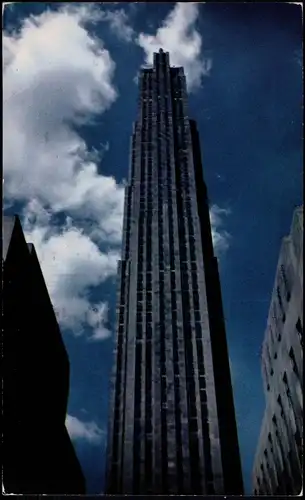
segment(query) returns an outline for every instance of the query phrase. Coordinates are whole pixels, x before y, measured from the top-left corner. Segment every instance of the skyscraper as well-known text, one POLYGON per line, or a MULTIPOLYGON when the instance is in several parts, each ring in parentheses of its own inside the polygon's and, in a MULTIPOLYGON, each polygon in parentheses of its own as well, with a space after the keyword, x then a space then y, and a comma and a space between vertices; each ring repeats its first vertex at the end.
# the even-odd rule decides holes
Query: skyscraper
POLYGON ((160 50, 154 57, 153 68, 142 70, 139 79, 140 94, 137 119, 132 133, 129 177, 125 198, 122 259, 119 264, 119 277, 114 371, 112 381, 108 436, 107 471, 107 493, 139 494, 203 494, 242 493, 243 487, 225 330, 217 262, 213 250, 206 186, 203 180, 198 133, 195 122, 188 119, 186 86, 183 68, 170 67, 168 54, 160 50))
POLYGON ((290 235, 284 238, 282 243, 269 312, 262 352, 262 370, 266 400, 266 407, 256 454, 253 471, 253 486, 254 494, 263 495, 299 495, 302 487, 303 423, 303 207, 298 207, 294 213, 290 235))

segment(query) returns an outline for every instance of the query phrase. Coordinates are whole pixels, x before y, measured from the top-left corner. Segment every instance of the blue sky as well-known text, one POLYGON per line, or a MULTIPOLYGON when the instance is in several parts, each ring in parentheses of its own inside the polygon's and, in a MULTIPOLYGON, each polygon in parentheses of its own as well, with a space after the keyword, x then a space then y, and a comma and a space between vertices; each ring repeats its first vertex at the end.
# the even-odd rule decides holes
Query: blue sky
POLYGON ((204 174, 209 193, 214 242, 219 261, 242 462, 246 494, 251 492, 251 472, 264 406, 260 367, 260 354, 281 240, 289 231, 293 209, 302 202, 302 62, 301 7, 291 3, 207 3, 203 4, 147 3, 106 3, 86 4, 57 2, 53 4, 12 4, 4 10, 4 213, 20 213, 28 242, 34 242, 72 365, 67 426, 86 476, 88 493, 103 492, 109 378, 112 362, 116 276, 116 263, 120 253, 124 182, 128 173, 129 141, 136 110, 137 93, 136 76, 140 67, 151 62, 153 51, 161 46, 170 52, 171 64, 185 66, 189 92, 189 116, 197 120, 201 140, 204 174))

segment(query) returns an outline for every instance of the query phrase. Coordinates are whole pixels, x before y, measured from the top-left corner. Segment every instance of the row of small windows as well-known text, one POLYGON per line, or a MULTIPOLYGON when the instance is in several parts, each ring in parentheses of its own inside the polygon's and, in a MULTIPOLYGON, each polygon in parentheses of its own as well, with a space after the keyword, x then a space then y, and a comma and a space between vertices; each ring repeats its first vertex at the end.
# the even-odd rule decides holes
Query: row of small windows
MULTIPOLYGON (((295 484, 297 479, 296 480, 295 474, 291 474, 293 463, 296 463, 293 457, 291 450, 288 453, 288 455, 282 450, 281 443, 282 436, 279 435, 278 428, 277 420, 274 414, 272 421, 275 426, 275 435, 277 439, 279 447, 281 450, 282 456, 281 463, 282 465, 280 465, 277 459, 277 455, 273 455, 274 463, 276 464, 276 472, 279 472, 278 481, 278 485, 275 490, 273 485, 273 493, 279 492, 282 494, 288 493, 291 494, 293 493, 293 484, 295 484), (283 463, 282 459, 284 459, 284 465, 283 463), (281 490, 278 490, 280 486, 281 490)), ((256 479, 259 486, 263 486, 266 478, 257 477, 256 479)), ((301 470, 298 463, 294 469, 300 480, 301 474, 301 470)), ((270 450, 272 454, 273 454, 273 443, 270 432, 268 438, 270 445, 270 450)), ((268 454, 265 448, 264 454, 266 458, 267 464, 267 468, 270 472, 270 466, 268 462, 268 454)), ((264 473, 264 468, 262 464, 260 466, 262 472, 264 473)), ((274 476, 272 480, 274 486, 274 476)), ((299 455, 301 458, 301 449, 299 455)), ((299 439, 300 444, 302 439, 299 439)), ((281 413, 283 416, 283 409, 281 413)), ((258 493, 259 489, 255 491, 258 493)))
MULTIPOLYGON (((146 263, 146 272, 142 271, 143 257, 142 252, 138 257, 138 284, 143 286, 145 278, 147 284, 152 282, 152 262, 147 260, 146 263)), ((189 272, 191 272, 191 280, 197 281, 197 265, 196 261, 189 262, 185 261, 180 263, 180 273, 183 273, 185 276, 185 281, 187 284, 186 288, 181 288, 188 290, 189 288, 188 279, 189 281, 189 272)), ((188 246, 187 242, 183 242, 180 249, 180 254, 186 254, 185 250, 188 246)), ((162 263, 163 269, 159 269, 160 273, 159 280, 163 282, 165 278, 163 274, 165 271, 164 267, 164 263, 162 263)), ((198 305, 198 293, 196 293, 195 298, 195 304, 198 305)), ((140 251, 143 252, 145 246, 141 244, 140 251)), ((268 358, 271 363, 270 352, 268 348, 268 358)), ((147 248, 149 251, 148 255, 151 255, 151 249, 148 245, 147 248)), ((198 286, 196 283, 195 291, 197 292, 198 286)), ((171 270, 171 274, 175 272, 175 270, 171 270)))
MULTIPOLYGON (((152 305, 152 294, 147 292, 147 296, 145 296, 146 301, 144 302, 144 297, 139 295, 138 294, 137 301, 137 320, 140 324, 142 321, 142 314, 144 311, 144 304, 145 302, 145 315, 146 321, 151 321, 152 305)), ((201 316, 198 303, 198 305, 194 306, 199 308, 194 310, 195 330, 196 338, 201 339, 202 335, 201 326, 201 316)), ((179 310, 177 304, 175 290, 176 289, 172 288, 171 310, 173 321, 175 317, 175 324, 177 321, 177 311, 179 310)), ((188 309, 185 313, 185 319, 188 323, 191 319, 191 314, 188 309)), ((119 319, 122 325, 124 321, 123 316, 119 319)), ((196 295, 197 291, 193 293, 196 295)))
MULTIPOLYGON (((159 284, 160 296, 160 304, 159 302, 160 310, 160 351, 161 371, 161 375, 166 373, 165 345, 164 330, 164 321, 165 317, 164 304, 164 285, 161 279, 159 284)), ((163 446, 162 447, 162 468, 165 479, 168 465, 167 450, 167 440, 166 417, 166 412, 161 410, 161 434, 163 446)), ((159 261, 160 269, 162 268, 163 260, 163 235, 160 231, 159 238, 159 261)), ((161 378, 161 406, 165 403, 167 398, 166 393, 166 383, 165 379, 161 378)), ((162 219, 160 211, 158 214, 159 218, 159 225, 162 226, 162 219)), ((160 192, 159 194, 159 202, 162 206, 162 197, 160 192)), ((158 163, 159 171, 159 176, 161 167, 160 162, 158 163)))
MULTIPOLYGON (((118 458, 118 446, 119 442, 120 420, 121 413, 120 408, 121 394, 123 390, 122 380, 123 374, 123 351, 122 336, 124 325, 124 307, 119 307, 119 323, 121 323, 119 326, 118 336, 117 353, 117 367, 115 384, 114 417, 113 442, 113 462, 115 463, 118 458)), ((114 465, 112 468, 110 480, 114 485, 117 477, 117 469, 114 465)), ((124 280, 122 280, 121 298, 121 302, 124 302, 125 298, 125 291, 124 280)), ((122 274, 123 276, 126 270, 125 263, 122 263, 122 274)))
MULTIPOLYGON (((151 316, 147 316, 146 320, 148 321, 148 324, 151 324, 149 322, 151 318, 149 317, 151 316)), ((141 247, 144 248, 144 247, 145 246, 141 247)), ((161 280, 162 282, 162 277, 161 280)), ((162 243, 162 242, 161 241, 161 243, 162 243)), ((161 248, 162 250, 162 247, 161 248)), ((141 259, 140 258, 140 260, 141 260, 141 259)), ((139 353, 138 352, 138 354, 139 354, 139 353)), ((149 470, 149 469, 148 468, 148 470, 149 470)))
MULTIPOLYGON (((261 475, 256 475, 256 482, 257 486, 254 490, 254 495, 270 493, 273 494, 291 495, 296 493, 296 484, 301 482, 301 470, 295 459, 295 455, 290 449, 287 455, 283 451, 280 442, 281 437, 277 436, 278 445, 281 450, 281 459, 279 462, 279 456, 274 451, 273 446, 270 447, 271 457, 270 457, 266 448, 264 451, 264 458, 260 466, 261 475)), ((268 437, 269 440, 270 433, 268 437)))
POLYGON ((301 346, 303 349, 303 329, 302 325, 301 320, 299 317, 296 323, 296 329, 301 346))
MULTIPOLYGON (((198 308, 195 315, 197 320, 196 326, 197 348, 197 355, 198 365, 201 376, 201 384, 200 388, 202 409, 203 428, 205 448, 207 482, 210 486, 209 493, 213 493, 213 475, 211 467, 209 435, 209 431, 206 420, 206 394, 204 388, 203 355, 201 338, 202 334, 200 322, 199 297, 197 290, 194 290, 194 294, 193 298, 195 307, 198 308)), ((188 204, 185 218, 179 218, 180 251, 181 257, 184 261, 182 264, 181 274, 182 284, 182 288, 189 286, 187 279, 187 258, 186 249, 188 245, 193 246, 193 241, 187 242, 186 229, 190 226, 191 231, 193 230, 191 222, 190 206, 188 204)), ((186 332, 185 340, 186 344, 187 357, 186 361, 187 379, 194 380, 193 365, 193 357, 194 355, 190 341, 191 336, 187 334, 187 328, 185 328, 186 332)), ((188 387, 190 411, 189 420, 195 412, 196 417, 195 396, 193 382, 188 387)), ((188 313, 190 304, 184 295, 183 306, 184 318, 187 325, 191 319, 188 313)), ((182 171, 180 174, 185 182, 186 191, 188 194, 188 180, 182 171)), ((194 247, 191 252, 191 258, 194 264, 196 270, 196 261, 194 247)), ((181 212, 181 200, 177 200, 181 212)), ((190 452, 196 456, 196 450, 190 450, 190 452)), ((192 428, 190 427, 190 433, 192 433, 192 428)), ((181 177, 180 178, 181 185, 181 177)))
MULTIPOLYGON (((162 250, 162 243, 161 241, 161 246, 160 250, 162 250)), ((161 225, 162 223, 162 218, 160 221, 161 225)), ((162 283, 162 279, 161 277, 161 281, 162 283)))
MULTIPOLYGON (((266 344, 266 351, 269 369, 270 374, 272 377, 274 373, 273 364, 271 357, 269 346, 270 345, 266 344)), ((303 346, 303 334, 301 322, 300 318, 298 318, 298 319, 295 326, 301 345, 302 348, 303 346)), ((289 355, 293 364, 293 369, 295 372, 296 368, 296 364, 293 347, 290 348, 289 355)), ((265 374, 265 375, 267 382, 267 389, 269 392, 270 388, 270 385, 268 381, 268 376, 266 367, 264 363, 263 362, 263 367, 265 374)), ((275 350, 273 357, 274 360, 278 359, 277 358, 277 353, 275 350)), ((281 336, 279 333, 278 339, 279 343, 281 340, 281 336)))

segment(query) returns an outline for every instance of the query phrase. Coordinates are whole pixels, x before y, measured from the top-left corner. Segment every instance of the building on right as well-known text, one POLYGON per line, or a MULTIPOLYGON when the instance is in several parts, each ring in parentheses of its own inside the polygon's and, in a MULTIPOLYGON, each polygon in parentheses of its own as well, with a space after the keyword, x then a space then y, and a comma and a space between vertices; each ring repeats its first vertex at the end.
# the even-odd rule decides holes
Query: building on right
POLYGON ((258 495, 272 495, 276 494, 287 495, 300 494, 302 487, 303 397, 303 205, 294 211, 290 235, 283 239, 278 263, 266 330, 262 350, 262 372, 266 404, 253 470, 253 494, 258 495))

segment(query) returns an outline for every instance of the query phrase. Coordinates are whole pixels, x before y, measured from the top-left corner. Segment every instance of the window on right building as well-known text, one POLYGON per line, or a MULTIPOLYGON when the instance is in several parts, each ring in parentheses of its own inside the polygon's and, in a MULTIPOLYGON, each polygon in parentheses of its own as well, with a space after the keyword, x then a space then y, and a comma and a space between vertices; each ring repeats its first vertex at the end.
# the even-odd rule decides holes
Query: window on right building
POLYGON ((300 342, 300 343, 303 349, 303 330, 301 320, 299 317, 296 323, 296 328, 300 342))

